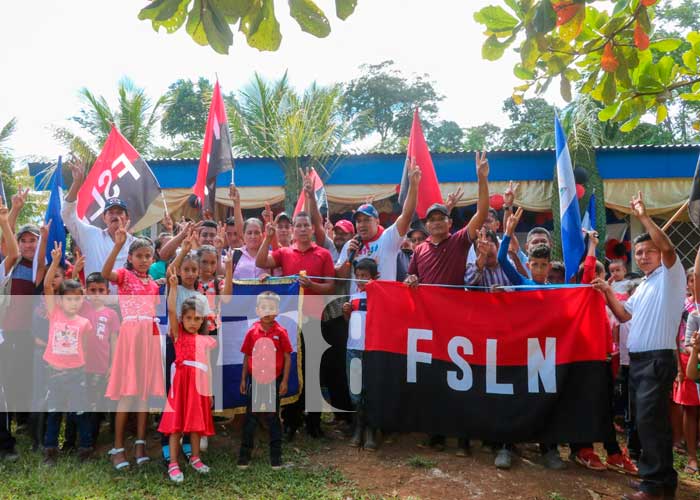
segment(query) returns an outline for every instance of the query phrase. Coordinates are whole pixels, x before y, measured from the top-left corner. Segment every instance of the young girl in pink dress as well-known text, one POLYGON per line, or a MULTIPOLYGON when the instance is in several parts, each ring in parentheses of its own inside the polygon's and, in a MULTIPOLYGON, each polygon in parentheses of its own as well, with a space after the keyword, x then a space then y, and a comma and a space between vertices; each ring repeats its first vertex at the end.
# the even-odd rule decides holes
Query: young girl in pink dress
POLYGON ((154 249, 150 240, 139 238, 132 242, 129 248, 126 267, 113 271, 115 261, 126 240, 126 228, 122 226, 114 233, 115 244, 102 269, 102 275, 118 286, 119 301, 122 320, 105 397, 118 401, 116 412, 114 448, 109 452, 115 469, 120 470, 129 466, 125 453, 124 434, 129 411, 137 411, 137 438, 135 442, 135 457, 137 465, 142 465, 150 460, 146 453, 146 428, 148 413, 148 400, 150 396, 162 397, 165 392, 164 386, 159 332, 155 319, 160 287, 147 273, 153 261, 154 249))
POLYGON ((192 454, 188 462, 194 470, 201 474, 209 473, 209 467, 203 463, 200 457, 200 437, 214 435, 214 428, 211 410, 211 396, 209 384, 209 351, 215 347, 216 339, 208 334, 208 325, 205 309, 200 300, 193 297, 183 301, 178 316, 177 301, 178 276, 172 270, 169 276, 168 313, 169 334, 173 340, 176 355, 175 362, 175 373, 159 428, 159 432, 169 435, 170 459, 168 467, 168 475, 171 481, 180 483, 185 479, 178 464, 179 443, 183 433, 190 435, 192 454))

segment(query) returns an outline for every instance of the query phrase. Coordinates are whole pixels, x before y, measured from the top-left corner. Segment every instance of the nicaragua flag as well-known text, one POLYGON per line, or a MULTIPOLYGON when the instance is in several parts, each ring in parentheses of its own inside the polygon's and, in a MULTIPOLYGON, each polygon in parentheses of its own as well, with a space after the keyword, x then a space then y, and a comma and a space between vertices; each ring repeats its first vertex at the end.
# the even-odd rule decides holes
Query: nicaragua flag
POLYGON ((66 238, 66 231, 61 214, 63 195, 63 184, 62 159, 59 155, 57 166, 53 174, 50 184, 50 194, 47 208, 44 219, 45 224, 51 221, 46 250, 46 259, 48 264, 52 263, 50 253, 54 246, 54 242, 61 242, 63 255, 61 264, 65 264, 66 238))
POLYGON ((567 283, 576 273, 581 259, 585 251, 581 220, 571 159, 563 129, 557 115, 555 115, 555 131, 556 153, 557 176, 559 195, 562 250, 565 268, 565 279, 567 283))
POLYGON ((300 328, 301 306, 299 295, 299 282, 293 278, 283 278, 279 279, 270 279, 269 283, 260 284, 257 280, 235 282, 233 289, 234 298, 230 303, 222 305, 221 330, 218 337, 220 345, 216 372, 220 373, 219 380, 214 382, 215 410, 234 410, 234 413, 245 413, 246 399, 239 391, 242 369, 243 355, 240 350, 247 331, 258 319, 256 312, 256 301, 259 294, 266 291, 271 291, 280 295, 280 307, 277 321, 287 332, 293 348, 287 395, 280 400, 282 405, 295 402, 299 398, 301 374, 301 358, 298 354, 300 342, 299 332, 300 328))
POLYGON ((587 208, 582 220, 582 228, 588 231, 595 230, 596 228, 596 210, 595 206, 596 200, 594 194, 591 194, 587 208))

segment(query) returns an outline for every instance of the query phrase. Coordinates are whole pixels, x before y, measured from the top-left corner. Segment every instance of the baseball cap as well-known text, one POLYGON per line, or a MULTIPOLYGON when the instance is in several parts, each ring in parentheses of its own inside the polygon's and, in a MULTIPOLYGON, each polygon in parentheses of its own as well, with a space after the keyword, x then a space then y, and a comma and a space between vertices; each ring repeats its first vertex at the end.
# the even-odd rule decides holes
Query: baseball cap
POLYGON ((38 237, 40 236, 40 232, 39 227, 33 224, 26 224, 22 226, 21 226, 16 234, 16 237, 19 241, 19 239, 22 235, 26 233, 30 233, 38 237))
POLYGON ((339 229, 344 232, 346 233, 353 234, 356 232, 355 231, 353 223, 347 220, 342 219, 335 223, 334 228, 335 229, 339 229))
POLYGON ((113 197, 108 199, 107 198, 104 209, 105 212, 109 210, 110 208, 117 207, 123 209, 123 210, 128 212, 126 203, 121 199, 119 198, 113 197))
POLYGON ((366 215, 370 217, 379 218, 379 213, 373 205, 369 204, 363 204, 357 209, 353 215, 353 222, 358 214, 362 214, 366 215))
POLYGON ((285 212, 280 212, 275 218, 275 223, 279 223, 280 220, 285 219, 289 222, 290 222, 291 224, 292 220, 289 215, 285 212))
POLYGON ((428 218, 431 214, 432 213, 437 211, 438 212, 446 216, 449 216, 449 212, 446 206, 442 204, 438 203, 434 203, 434 204, 430 206, 426 212, 426 218, 428 218))
POLYGON ((418 222, 419 223, 414 223, 409 230, 407 234, 407 237, 411 238, 411 234, 417 231, 428 237, 429 235, 428 231, 422 223, 418 222))

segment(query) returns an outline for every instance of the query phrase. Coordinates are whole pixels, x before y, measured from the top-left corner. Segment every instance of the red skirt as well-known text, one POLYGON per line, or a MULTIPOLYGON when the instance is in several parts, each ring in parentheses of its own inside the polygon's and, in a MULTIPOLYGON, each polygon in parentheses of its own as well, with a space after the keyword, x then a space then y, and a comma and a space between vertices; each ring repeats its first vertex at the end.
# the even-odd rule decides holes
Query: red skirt
MULTIPOLYGON (((696 382, 684 377, 682 382, 674 381, 673 392, 673 399, 674 403, 684 406, 700 406, 700 389, 696 382)), ((688 355, 681 353, 680 357, 681 367, 685 373, 689 357, 688 355)))
POLYGON ((171 388, 158 430, 163 434, 182 433, 197 433, 204 436, 210 436, 215 434, 211 408, 212 399, 202 387, 204 382, 202 370, 196 367, 178 364, 176 368, 171 388), (204 390, 199 391, 198 386, 204 390))
POLYGON ((156 323, 149 320, 129 320, 122 323, 118 337, 108 384, 105 395, 109 399, 118 400, 124 397, 138 397, 145 402, 151 396, 161 397, 165 395, 160 339, 160 334, 156 323))

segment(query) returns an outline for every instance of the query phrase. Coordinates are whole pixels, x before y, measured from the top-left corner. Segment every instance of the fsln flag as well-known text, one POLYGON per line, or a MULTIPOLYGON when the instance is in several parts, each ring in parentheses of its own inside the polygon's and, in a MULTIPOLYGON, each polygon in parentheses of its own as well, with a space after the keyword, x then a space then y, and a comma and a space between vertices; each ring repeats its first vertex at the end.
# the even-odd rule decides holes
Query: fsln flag
POLYGON ((62 264, 65 257, 66 245, 66 231, 61 214, 63 195, 63 186, 62 159, 59 155, 57 166, 53 174, 50 185, 50 194, 47 208, 44 219, 45 224, 51 223, 48 235, 46 258, 49 265, 52 259, 50 252, 54 247, 55 242, 62 244, 62 264))
POLYGON ((428 146, 423 133, 419 117, 418 108, 414 112, 412 125, 407 148, 407 155, 402 175, 398 203, 403 206, 407 196, 409 184, 408 177, 408 170, 413 157, 416 161, 416 165, 420 167, 422 175, 420 181, 416 211, 418 218, 424 218, 427 210, 433 203, 444 203, 428 146))
POLYGON ((209 210, 214 211, 215 205, 216 179, 220 173, 233 169, 234 165, 230 134, 225 107, 218 80, 215 85, 206 126, 202 151, 199 162, 196 181, 193 190, 201 205, 203 210, 209 210))
POLYGON ((137 224, 145 215, 149 207, 160 194, 160 187, 150 167, 123 135, 113 126, 102 149, 78 194, 77 205, 77 215, 88 223, 101 228, 105 227, 102 216, 108 198, 119 198, 126 203, 132 226, 137 224))
POLYGON ((596 228, 596 210, 595 206, 596 202, 595 194, 591 194, 587 207, 586 211, 582 220, 582 228, 588 231, 595 230, 596 228))
POLYGON ((690 219, 696 227, 700 228, 700 155, 699 157, 696 166, 695 172, 692 184, 691 191, 688 202, 688 213, 690 219))
MULTIPOLYGON (((328 205, 326 191, 323 183, 320 177, 317 173, 315 169, 311 166, 311 176, 313 180, 313 188, 316 201, 319 210, 323 216, 326 216, 328 211, 328 205)), ((295 217, 299 212, 304 211, 305 199, 303 189, 299 195, 298 201, 293 214, 295 217)))
POLYGON ((578 270, 578 266, 585 251, 580 212, 576 191, 575 181, 570 154, 568 148, 564 131, 557 115, 555 115, 555 132, 556 154, 557 176, 559 195, 562 251, 563 255, 567 282, 573 277, 578 270))

